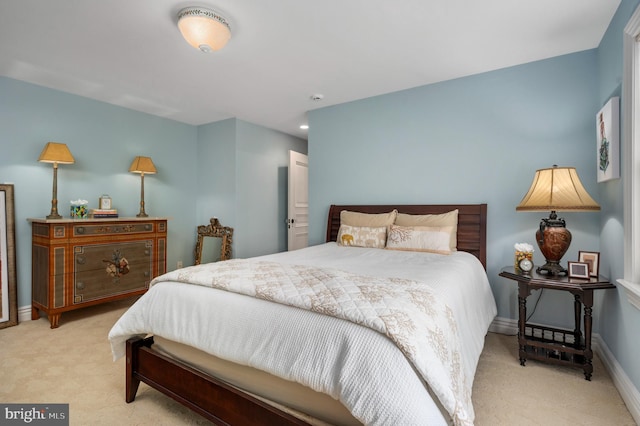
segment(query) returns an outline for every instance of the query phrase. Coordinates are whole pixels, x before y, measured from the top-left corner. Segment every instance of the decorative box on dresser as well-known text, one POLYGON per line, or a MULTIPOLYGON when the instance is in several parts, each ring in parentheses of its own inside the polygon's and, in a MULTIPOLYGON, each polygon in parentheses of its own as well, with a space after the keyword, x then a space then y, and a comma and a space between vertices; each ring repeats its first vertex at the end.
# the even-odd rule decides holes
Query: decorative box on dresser
POLYGON ((167 218, 135 218, 86 219, 28 219, 32 228, 32 319, 38 319, 41 311, 47 314, 51 328, 58 328, 61 313, 68 311, 142 294, 147 292, 151 279, 166 272, 167 218))

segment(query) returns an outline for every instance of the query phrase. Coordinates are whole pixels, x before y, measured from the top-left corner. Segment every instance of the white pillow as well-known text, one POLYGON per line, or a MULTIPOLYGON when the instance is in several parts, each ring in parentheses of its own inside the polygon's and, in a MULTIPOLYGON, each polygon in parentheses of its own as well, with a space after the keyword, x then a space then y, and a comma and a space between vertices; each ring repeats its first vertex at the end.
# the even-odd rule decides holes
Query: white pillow
POLYGON ((429 227, 425 226, 418 226, 408 227, 395 225, 391 225, 389 229, 386 248, 392 250, 397 250, 427 252, 442 254, 451 254, 450 243, 450 237, 452 230, 452 226, 429 227))
POLYGON ((458 215, 459 211, 456 209, 449 212, 441 214, 434 214, 418 215, 398 213, 394 224, 402 226, 419 226, 438 227, 451 226, 449 250, 453 251, 457 251, 457 237, 458 215))

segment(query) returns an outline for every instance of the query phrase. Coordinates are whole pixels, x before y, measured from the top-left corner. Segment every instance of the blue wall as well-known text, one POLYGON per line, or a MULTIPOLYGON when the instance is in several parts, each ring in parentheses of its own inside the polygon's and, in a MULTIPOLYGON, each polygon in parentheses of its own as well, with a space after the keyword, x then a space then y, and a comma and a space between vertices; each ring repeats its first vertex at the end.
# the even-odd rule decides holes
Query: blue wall
MULTIPOLYGON (((628 303, 624 290, 620 288, 616 291, 607 292, 598 308, 598 313, 601 318, 600 333, 607 345, 637 389, 640 388, 640 364, 637 359, 637 355, 640 351, 640 343, 636 337, 640 321, 640 312, 628 303)), ((600 232, 602 266, 603 273, 615 281, 624 277, 624 260, 623 197, 623 179, 618 179, 598 184, 599 195, 602 206, 600 232)), ((599 73, 598 106, 604 105, 611 96, 626 96, 622 91, 623 61, 623 30, 631 16, 640 2, 636 0, 623 0, 609 27, 599 47, 597 56, 599 73)), ((625 153, 623 149, 620 156, 624 157, 625 153)))
POLYGON ((194 250, 190 241, 188 245, 181 237, 185 232, 194 233, 195 212, 188 209, 186 213, 175 206, 194 205, 196 172, 192 165, 196 156, 196 143, 197 129, 191 126, 7 78, 0 77, 0 181, 15 183, 16 232, 17 246, 18 303, 21 308, 31 304, 31 235, 27 217, 44 217, 50 212, 52 189, 52 165, 37 162, 38 156, 47 141, 66 142, 76 161, 73 165, 60 165, 58 173, 58 208, 61 214, 68 214, 69 201, 81 198, 88 200, 90 207, 95 208, 101 194, 109 194, 121 216, 134 216, 139 212, 140 190, 140 176, 127 172, 135 155, 151 156, 159 173, 145 177, 145 210, 151 216, 170 216, 169 226, 168 265, 174 265, 184 252, 194 250))
POLYGON ((287 137, 278 132, 268 130, 250 123, 238 120, 237 135, 237 168, 236 172, 237 190, 237 219, 242 225, 234 235, 237 244, 239 257, 249 257, 263 254, 283 251, 287 250, 287 206, 289 149, 307 155, 307 142, 294 137, 287 137))
POLYGON ((235 220, 236 214, 236 119, 229 119, 198 127, 198 159, 197 167, 198 175, 197 206, 197 224, 208 224, 211 217, 218 217, 223 226, 238 227, 235 220))
MULTIPOLYGON (((623 62, 622 39, 624 27, 640 1, 623 0, 598 48, 587 51, 313 111, 309 112, 310 208, 310 244, 323 242, 326 212, 331 203, 488 203, 488 274, 498 305, 498 317, 517 319, 517 297, 513 283, 496 277, 500 268, 511 263, 514 242, 534 242, 533 233, 543 213, 516 213, 514 209, 528 188, 535 170, 556 164, 576 167, 587 190, 602 206, 600 213, 563 213, 574 241, 563 261, 577 259, 577 250, 601 251, 601 273, 614 281, 623 277, 623 183, 621 179, 596 184, 596 139, 595 114, 611 96, 624 96, 621 91, 623 62)), ((640 320, 640 312, 629 304, 622 289, 596 293, 594 330, 600 335, 636 388, 640 388, 640 365, 637 361, 640 344, 635 338, 640 320)), ((532 321, 572 328, 572 298, 564 293, 546 292, 532 321)), ((544 260, 537 251, 533 260, 539 264, 544 260)))
MULTIPOLYGON (((18 307, 28 307, 31 303, 31 232, 27 217, 43 218, 50 212, 52 191, 52 166, 36 161, 47 141, 65 142, 76 159, 75 165, 60 165, 58 173, 59 213, 68 214, 69 201, 81 198, 88 200, 91 208, 97 207, 98 198, 105 193, 110 195, 121 216, 134 216, 139 212, 140 190, 140 176, 127 171, 135 155, 151 156, 159 172, 145 177, 145 210, 151 216, 169 217, 168 270, 174 269, 178 260, 192 265, 196 225, 208 223, 210 216, 219 216, 222 222, 237 226, 239 234, 260 224, 270 228, 268 243, 249 244, 247 250, 251 255, 272 253, 282 249, 282 240, 287 237, 283 217, 282 226, 264 212, 281 212, 281 198, 259 198, 259 190, 274 194, 286 193, 286 179, 260 179, 260 185, 249 187, 237 177, 252 172, 253 164, 262 156, 267 165, 261 172, 280 176, 281 168, 287 165, 289 149, 306 150, 306 142, 263 127, 233 120, 197 127, 26 83, 0 76, 0 182, 15 183, 15 193, 18 296, 18 307), (238 220, 235 213, 241 209, 242 217, 238 220)), ((233 244, 237 255, 244 251, 233 244)))
MULTIPOLYGON (((488 203, 488 273, 501 317, 517 318, 517 296, 514 282, 498 278, 499 269, 512 262, 514 243, 529 242, 535 246, 534 233, 544 213, 516 213, 515 208, 529 188, 536 169, 558 165, 576 167, 586 189, 597 199, 594 139, 594 118, 597 111, 597 74, 595 49, 583 52, 326 108, 310 112, 309 155, 310 169, 310 243, 323 241, 326 214, 331 203, 371 204, 378 203, 430 204, 435 203, 488 203)), ((565 213, 564 216, 573 235, 573 244, 564 259, 577 259, 577 250, 599 250, 599 213, 565 213)), ((562 325, 572 321, 570 295, 549 293, 537 311, 551 325, 562 325)), ((536 251, 534 259, 537 264, 543 263, 543 257, 536 251)))
POLYGON ((199 127, 199 158, 198 223, 207 224, 210 217, 217 216, 223 225, 234 227, 233 256, 243 258, 287 250, 287 173, 290 150, 307 154, 307 141, 237 119, 230 119, 199 127))

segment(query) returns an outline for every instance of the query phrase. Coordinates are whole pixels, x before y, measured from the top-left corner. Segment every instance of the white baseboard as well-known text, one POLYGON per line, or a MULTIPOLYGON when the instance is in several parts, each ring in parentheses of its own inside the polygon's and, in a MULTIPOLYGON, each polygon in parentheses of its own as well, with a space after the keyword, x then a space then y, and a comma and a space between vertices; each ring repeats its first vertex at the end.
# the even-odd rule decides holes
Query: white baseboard
POLYGON ((491 332, 508 335, 516 335, 518 331, 518 327, 517 320, 509 319, 508 318, 496 317, 490 325, 489 330, 491 332))
MULTIPOLYGON (((621 396, 635 422, 640 425, 640 393, 631 381, 606 344, 599 334, 595 333, 592 336, 592 350, 598 355, 607 371, 610 375, 614 384, 621 396)), ((496 317, 490 326, 489 331, 501 334, 516 335, 518 330, 517 324, 517 320, 505 318, 496 317)))
POLYGON ((630 413, 637 424, 640 424, 640 393, 631 381, 615 358, 610 350, 599 334, 594 334, 592 339, 594 352, 598 354, 604 365, 610 375, 615 386, 618 390, 630 413))
POLYGON ((32 308, 31 310, 31 305, 27 305, 29 306, 25 306, 18 308, 18 322, 23 322, 32 320, 31 316, 32 308))

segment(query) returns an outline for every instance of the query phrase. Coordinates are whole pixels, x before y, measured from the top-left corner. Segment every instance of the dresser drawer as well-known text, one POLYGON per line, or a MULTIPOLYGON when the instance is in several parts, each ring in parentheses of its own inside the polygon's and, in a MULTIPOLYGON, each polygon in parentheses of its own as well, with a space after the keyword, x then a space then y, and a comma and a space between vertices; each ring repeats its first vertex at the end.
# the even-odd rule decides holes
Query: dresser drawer
POLYGON ((155 232, 155 227, 153 222, 134 222, 130 223, 104 223, 82 224, 75 224, 72 231, 73 237, 86 237, 109 236, 121 235, 144 234, 151 234, 155 232))
POLYGON ((135 265, 143 265, 148 264, 153 261, 153 254, 154 244, 153 240, 142 240, 138 241, 83 245, 77 245, 73 247, 74 253, 74 269, 76 273, 81 272, 98 270, 105 271, 109 268, 116 276, 125 275, 135 265))
POLYGON ((73 279, 73 303, 81 303, 115 295, 148 288, 152 275, 154 266, 153 257, 153 240, 143 240, 130 242, 74 246, 74 261, 75 271, 73 279))
POLYGON ((73 282, 74 287, 73 300, 73 304, 79 304, 101 299, 108 298, 122 294, 127 294, 136 291, 143 291, 148 289, 151 275, 150 267, 146 271, 142 269, 138 269, 125 275, 114 277, 108 275, 101 271, 93 271, 76 273, 73 282))

